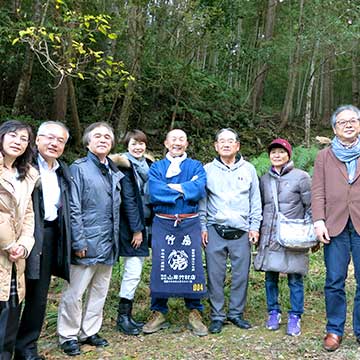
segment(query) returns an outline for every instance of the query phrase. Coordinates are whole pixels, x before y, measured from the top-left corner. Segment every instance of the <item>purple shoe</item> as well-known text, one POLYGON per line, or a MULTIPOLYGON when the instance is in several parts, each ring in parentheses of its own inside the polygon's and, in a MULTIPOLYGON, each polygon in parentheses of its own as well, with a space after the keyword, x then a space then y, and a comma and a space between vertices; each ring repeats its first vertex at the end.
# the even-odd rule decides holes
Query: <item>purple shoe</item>
POLYGON ((289 314, 288 316, 287 335, 294 336, 299 336, 301 333, 301 318, 297 315, 293 314, 289 314))
POLYGON ((279 329, 281 321, 281 313, 276 310, 273 310, 269 312, 269 314, 268 319, 266 323, 266 328, 269 330, 273 330, 271 331, 277 330, 279 329))

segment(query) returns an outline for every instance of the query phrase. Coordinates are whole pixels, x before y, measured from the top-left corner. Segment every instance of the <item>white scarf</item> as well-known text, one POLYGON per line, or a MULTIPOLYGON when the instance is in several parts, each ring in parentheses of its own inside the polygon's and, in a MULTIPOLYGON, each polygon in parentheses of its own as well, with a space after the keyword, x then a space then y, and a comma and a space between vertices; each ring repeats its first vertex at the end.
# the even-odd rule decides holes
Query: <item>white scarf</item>
POLYGON ((175 176, 181 173, 180 164, 187 158, 187 154, 185 153, 181 156, 177 157, 173 157, 168 153, 167 152, 166 157, 170 162, 170 165, 166 173, 166 178, 170 178, 175 176))

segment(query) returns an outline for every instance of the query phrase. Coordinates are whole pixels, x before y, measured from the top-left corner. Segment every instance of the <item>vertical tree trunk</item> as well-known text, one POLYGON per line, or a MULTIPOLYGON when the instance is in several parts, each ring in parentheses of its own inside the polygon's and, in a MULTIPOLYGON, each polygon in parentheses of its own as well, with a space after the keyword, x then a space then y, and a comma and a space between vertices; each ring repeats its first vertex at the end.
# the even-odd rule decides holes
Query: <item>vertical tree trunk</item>
POLYGON ((333 102, 332 96, 333 92, 332 89, 333 85, 332 78, 332 72, 334 53, 334 49, 330 48, 326 55, 327 57, 323 65, 323 86, 322 91, 320 95, 322 99, 323 106, 318 108, 322 109, 322 118, 321 122, 323 125, 327 125, 332 112, 333 102))
MULTIPOLYGON (((59 121, 65 122, 66 115, 67 111, 68 86, 66 81, 62 81, 59 86, 56 87, 54 91, 54 101, 53 106, 52 119, 59 121)), ((57 84, 59 83, 59 79, 60 78, 56 77, 54 82, 57 84)))
POLYGON ((114 125, 116 136, 119 139, 123 138, 127 130, 132 103, 136 90, 136 83, 140 75, 140 63, 143 52, 143 44, 144 38, 146 17, 144 13, 144 7, 141 0, 134 0, 129 3, 128 30, 128 52, 131 63, 131 74, 135 79, 135 81, 130 81, 127 85, 122 105, 120 114, 115 118, 114 125))
POLYGON ((296 116, 298 116, 302 113, 304 95, 308 77, 310 69, 310 63, 307 67, 303 77, 302 85, 300 87, 300 80, 299 83, 299 88, 298 86, 299 92, 298 99, 297 101, 296 116))
POLYGON ((358 67, 359 65, 359 47, 360 41, 357 39, 353 41, 352 62, 352 104, 358 107, 360 106, 360 102, 359 83, 360 82, 359 75, 358 67))
POLYGON ((323 98, 322 98, 324 78, 323 74, 324 72, 324 65, 322 62, 320 67, 319 65, 319 70, 317 76, 315 76, 313 90, 313 97, 312 106, 313 110, 312 113, 312 117, 317 119, 321 119, 323 106, 323 98))
POLYGON ((293 111, 293 102, 296 83, 298 76, 298 66, 300 57, 301 41, 301 37, 303 30, 303 14, 304 0, 300 0, 300 4, 298 26, 298 31, 295 46, 294 53, 290 62, 289 69, 289 76, 287 89, 283 106, 281 114, 281 118, 280 129, 283 129, 288 123, 293 111))
POLYGON ((241 73, 239 69, 240 62, 240 58, 241 50, 240 52, 241 47, 242 31, 243 18, 239 17, 237 21, 236 38, 236 72, 235 77, 236 75, 235 82, 235 88, 240 88, 241 82, 241 73))
POLYGON ((12 115, 16 116, 21 113, 30 84, 30 82, 32 75, 33 62, 34 58, 34 53, 27 47, 25 51, 25 57, 18 86, 13 106, 12 111, 12 115))
POLYGON ((66 79, 67 84, 71 110, 71 126, 68 126, 71 128, 71 132, 75 147, 79 150, 81 143, 81 127, 78 113, 76 95, 75 89, 72 78, 69 75, 66 79))
POLYGON ((311 119, 312 97, 313 88, 314 84, 314 79, 315 67, 316 55, 318 48, 319 44, 319 40, 317 40, 314 49, 312 56, 310 68, 310 76, 306 97, 305 116, 304 120, 305 130, 305 141, 306 147, 310 147, 310 139, 311 119))
MULTIPOLYGON (((264 85, 265 81, 268 71, 269 67, 266 61, 260 67, 255 78, 255 81, 253 89, 252 98, 252 106, 253 114, 259 112, 261 105, 264 89, 264 85)), ((276 12, 277 0, 268 0, 268 4, 267 8, 265 28, 264 41, 263 43, 265 44, 271 40, 273 36, 274 28, 275 24, 276 12)))
MULTIPOLYGON (((12 115, 16 115, 20 114, 23 108, 28 91, 29 90, 32 73, 34 58, 34 54, 28 46, 25 51, 25 56, 20 78, 12 110, 12 115)), ((32 19, 35 25, 39 25, 40 19, 42 24, 45 18, 48 2, 46 4, 45 9, 43 13, 42 20, 41 17, 41 0, 36 0, 34 4, 34 11, 32 19)))

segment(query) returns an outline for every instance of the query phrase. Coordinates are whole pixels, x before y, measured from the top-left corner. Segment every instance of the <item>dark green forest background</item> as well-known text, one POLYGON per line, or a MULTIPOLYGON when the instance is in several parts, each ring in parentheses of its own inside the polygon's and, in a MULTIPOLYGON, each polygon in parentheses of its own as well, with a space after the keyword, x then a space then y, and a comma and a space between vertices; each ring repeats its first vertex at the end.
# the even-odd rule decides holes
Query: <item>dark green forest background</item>
POLYGON ((229 125, 240 132, 243 152, 249 157, 262 152, 274 136, 288 137, 294 145, 311 146, 316 135, 332 136, 328 117, 339 104, 350 103, 359 106, 360 0, 77 0, 0 0, 0 120, 18 118, 37 126, 42 120, 63 120, 71 130, 70 158, 79 154, 82 129, 89 123, 101 120, 111 122, 115 129, 119 142, 127 129, 140 128, 150 136, 149 149, 160 154, 165 133, 171 128, 180 127, 188 132, 191 144, 190 154, 204 161, 209 160, 214 154, 209 150, 215 130, 229 125))

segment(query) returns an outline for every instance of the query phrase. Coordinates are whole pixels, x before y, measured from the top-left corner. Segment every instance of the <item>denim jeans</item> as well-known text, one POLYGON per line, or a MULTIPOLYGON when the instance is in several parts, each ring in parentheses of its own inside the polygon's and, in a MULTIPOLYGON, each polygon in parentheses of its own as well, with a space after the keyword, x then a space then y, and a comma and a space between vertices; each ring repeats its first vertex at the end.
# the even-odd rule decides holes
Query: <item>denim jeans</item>
MULTIPOLYGON (((165 314, 168 312, 168 308, 167 304, 168 300, 167 298, 152 298, 151 301, 151 310, 153 311, 157 311, 162 313, 165 314)), ((185 304, 185 305, 189 310, 193 310, 195 309, 201 311, 203 311, 203 306, 200 300, 201 299, 192 299, 184 298, 185 304)))
POLYGON ((326 327, 326 331, 341 336, 343 335, 347 309, 346 303, 345 282, 347 275, 351 253, 353 261, 356 284, 356 291, 353 310, 353 329, 356 337, 360 337, 360 290, 359 286, 360 278, 360 236, 356 232, 350 218, 344 230, 338 236, 332 237, 330 243, 324 246, 324 258, 326 269, 325 296, 327 323, 326 327))
MULTIPOLYGON (((290 300, 291 308, 288 313, 300 316, 304 313, 304 299, 303 276, 300 274, 287 274, 288 281, 288 285, 290 290, 290 300)), ((280 305, 278 301, 279 289, 278 290, 279 272, 273 272, 269 271, 265 273, 265 284, 266 292, 267 308, 268 312, 275 310, 281 312, 280 305)))

